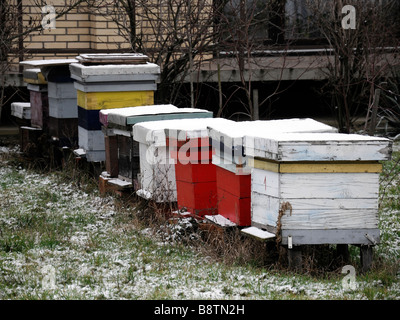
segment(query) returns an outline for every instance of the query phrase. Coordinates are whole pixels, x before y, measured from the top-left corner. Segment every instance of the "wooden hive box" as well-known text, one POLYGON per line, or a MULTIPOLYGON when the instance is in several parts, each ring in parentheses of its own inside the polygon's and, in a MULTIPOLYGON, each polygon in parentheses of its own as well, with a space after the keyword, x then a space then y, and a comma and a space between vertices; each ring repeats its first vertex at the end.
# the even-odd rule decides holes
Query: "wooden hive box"
POLYGON ((181 119, 139 123, 133 126, 133 138, 140 142, 140 162, 142 181, 142 188, 150 193, 158 191, 157 184, 150 185, 149 182, 153 181, 158 177, 162 177, 163 173, 158 174, 158 165, 153 166, 150 170, 143 170, 151 161, 153 156, 163 159, 159 155, 166 157, 163 162, 167 168, 162 168, 163 172, 167 171, 172 173, 172 179, 168 181, 170 189, 175 191, 174 201, 178 202, 178 208, 185 208, 192 213, 198 215, 214 214, 216 210, 215 166, 211 162, 211 156, 212 152, 207 131, 207 124, 232 122, 226 119, 204 118, 202 119, 181 119))
MULTIPOLYGON (((48 101, 48 112, 47 112, 44 98, 42 95, 43 101, 38 101, 38 103, 42 103, 42 111, 38 107, 38 112, 33 115, 35 119, 35 126, 45 128, 53 139, 57 143, 59 147, 71 147, 75 146, 78 139, 77 115, 73 118, 58 118, 58 110, 60 102, 64 102, 63 99, 58 97, 56 92, 51 91, 47 96, 47 100, 50 93, 52 102, 48 101)), ((46 83, 48 87, 50 82, 54 84, 67 83, 72 83, 71 75, 69 71, 69 64, 78 61, 75 59, 54 59, 50 60, 39 60, 21 61, 20 64, 29 68, 40 69, 40 72, 31 84, 42 85, 46 83)), ((74 104, 70 104, 69 108, 76 110, 76 98, 74 104)), ((30 75, 26 73, 25 79, 28 79, 30 75)), ((59 94, 60 90, 57 91, 59 94)))
POLYGON ((371 245, 379 242, 378 216, 379 173, 381 169, 380 161, 389 159, 391 152, 391 141, 387 139, 352 134, 324 133, 265 133, 261 132, 244 137, 245 152, 249 159, 249 163, 252 168, 251 197, 252 225, 281 235, 282 245, 327 244, 350 244, 371 245))
POLYGON ((49 118, 49 105, 48 98, 47 85, 38 85, 28 84, 27 87, 30 93, 31 111, 31 125, 37 128, 41 128, 45 130, 48 128, 49 118))
POLYGON ((110 183, 118 183, 117 179, 129 182, 129 187, 133 187, 135 190, 139 189, 137 177, 140 173, 139 150, 139 143, 132 139, 132 125, 138 122, 156 120, 158 116, 166 115, 170 112, 178 110, 177 106, 169 105, 148 105, 146 106, 130 107, 124 108, 100 110, 99 118, 105 138, 106 166, 106 170, 109 176, 114 179, 110 180, 110 183))
POLYGON ((20 126, 19 130, 20 140, 20 147, 21 151, 29 155, 36 155, 37 150, 39 149, 38 146, 39 139, 43 132, 40 128, 29 127, 25 126, 20 126))
POLYGON ((46 110, 44 97, 37 103, 42 103, 42 107, 34 116, 37 122, 37 126, 47 128, 54 141, 58 141, 59 147, 75 147, 78 138, 77 117, 77 112, 76 93, 74 97, 71 88, 73 84, 69 70, 69 64, 78 61, 75 59, 53 59, 51 60, 36 60, 19 62, 22 65, 27 65, 36 68, 40 68, 41 73, 47 82, 47 87, 48 111, 46 110))
POLYGON ((21 120, 28 120, 28 123, 31 118, 31 103, 29 102, 14 102, 12 103, 11 104, 11 115, 21 120))
MULTIPOLYGON (((106 144, 104 141, 105 137, 100 120, 100 110, 127 108, 132 107, 150 105, 154 104, 154 96, 160 71, 159 66, 147 62, 141 57, 135 57, 131 54, 123 55, 104 54, 100 55, 83 55, 78 57, 79 63, 70 64, 71 74, 75 81, 74 85, 77 92, 77 99, 79 119, 79 147, 85 151, 87 160, 93 162, 111 160, 112 156, 106 153, 106 145, 113 149, 113 143, 117 143, 117 138, 112 134, 108 135, 106 130, 106 144), (95 143, 99 138, 103 144, 95 143)), ((120 141, 124 146, 128 145, 123 137, 120 137, 120 141)), ((115 174, 117 166, 113 165, 113 174, 115 174)), ((123 149, 120 156, 124 154, 123 149)))
POLYGON ((33 127, 46 129, 48 122, 49 113, 48 106, 47 85, 47 81, 42 73, 40 68, 35 68, 31 69, 25 69, 23 72, 23 79, 27 84, 27 88, 30 94, 31 110, 31 124, 33 127))
POLYGON ((41 85, 47 85, 47 81, 42 73, 40 68, 28 68, 23 70, 23 81, 28 84, 41 85))
POLYGON ((215 151, 213 158, 213 162, 217 168, 218 213, 238 226, 251 226, 251 169, 248 165, 248 161, 244 151, 244 136, 251 132, 307 132, 337 132, 337 129, 312 119, 297 119, 292 119, 261 121, 253 121, 233 122, 229 125, 219 126, 213 125, 208 127, 209 134, 215 151))
POLYGON ((68 66, 72 61, 66 61, 65 64, 45 67, 44 71, 48 80, 48 95, 49 117, 49 132, 52 137, 58 139, 60 147, 76 147, 79 135, 78 128, 77 95, 73 85, 73 80, 70 75, 68 66))
POLYGON ((138 187, 137 175, 140 174, 139 143, 132 139, 132 126, 138 123, 152 121, 177 119, 188 118, 211 118, 213 114, 207 110, 191 108, 179 108, 170 104, 167 105, 154 105, 115 109, 103 110, 100 111, 100 121, 107 130, 103 130, 108 138, 109 144, 109 148, 117 149, 117 156, 116 158, 111 155, 111 150, 106 149, 106 167, 107 165, 107 160, 118 162, 114 165, 110 164, 110 168, 118 168, 118 170, 113 170, 113 174, 109 175, 127 181, 132 182, 136 190, 138 187), (115 147, 111 144, 116 143, 115 147))

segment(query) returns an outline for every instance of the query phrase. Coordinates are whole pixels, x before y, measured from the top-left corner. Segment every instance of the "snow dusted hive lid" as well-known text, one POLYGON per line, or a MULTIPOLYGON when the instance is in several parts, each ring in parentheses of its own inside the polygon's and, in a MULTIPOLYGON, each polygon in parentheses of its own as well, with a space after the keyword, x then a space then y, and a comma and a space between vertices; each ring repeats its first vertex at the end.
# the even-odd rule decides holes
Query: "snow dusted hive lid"
POLYGON ((146 64, 149 60, 148 56, 138 53, 114 53, 106 54, 101 53, 97 54, 82 54, 77 57, 78 61, 83 64, 146 64))
POLYGON ((208 133, 207 129, 208 125, 219 123, 221 125, 225 124, 228 125, 234 121, 221 118, 195 118, 193 119, 182 119, 158 121, 142 122, 133 126, 133 139, 136 141, 149 144, 153 143, 157 146, 166 146, 166 137, 178 137, 178 140, 186 141, 184 140, 208 137, 208 133))
POLYGON ((14 102, 12 103, 11 104, 11 115, 21 119, 31 119, 31 104, 28 102, 14 102))
POLYGON ((110 81, 114 82, 131 81, 146 81, 150 80, 157 81, 160 73, 160 67, 156 64, 147 62, 146 64, 120 64, 92 65, 86 66, 79 63, 73 63, 69 66, 72 78, 82 82, 105 82, 110 81))
POLYGON ((127 124, 127 117, 133 117, 145 115, 152 115, 164 112, 165 113, 174 111, 178 109, 177 107, 171 104, 166 104, 164 105, 155 105, 141 106, 121 108, 111 109, 106 109, 100 110, 100 122, 106 126, 110 124, 115 124, 123 126, 127 124))
POLYGON ((70 65, 69 64, 78 62, 78 60, 74 59, 50 59, 48 60, 31 60, 21 61, 20 64, 26 66, 28 66, 36 68, 39 68, 51 66, 70 65))
POLYGON ((263 158, 268 160, 279 161, 378 161, 390 159, 392 142, 388 139, 354 134, 326 133, 274 133, 260 132, 247 135, 244 138, 245 152, 247 156, 263 158))
POLYGON ((140 122, 164 120, 169 120, 183 118, 212 118, 213 114, 212 112, 202 109, 190 108, 177 108, 176 106, 169 104, 164 105, 154 105, 134 107, 113 109, 107 113, 107 122, 109 126, 118 125, 122 126, 133 125, 140 122))
POLYGON ((269 133, 284 132, 291 133, 289 132, 297 133, 304 132, 327 133, 336 133, 339 131, 335 128, 315 120, 308 118, 292 118, 294 119, 270 120, 244 121, 242 122, 232 122, 231 125, 226 125, 220 126, 217 124, 213 124, 208 127, 209 131, 210 137, 214 139, 218 139, 221 137, 233 138, 238 144, 242 138, 246 135, 257 133, 261 131, 266 134, 269 133))
POLYGON ((320 133, 327 132, 336 133, 337 129, 312 119, 306 118, 303 119, 297 118, 292 119, 274 120, 261 120, 253 121, 233 122, 229 125, 225 125, 213 124, 208 127, 209 135, 213 142, 213 144, 216 148, 216 152, 220 157, 230 161, 236 162, 239 161, 241 165, 245 160, 241 158, 244 154, 244 136, 253 134, 257 135, 261 131, 265 136, 279 132, 311 132, 320 133))

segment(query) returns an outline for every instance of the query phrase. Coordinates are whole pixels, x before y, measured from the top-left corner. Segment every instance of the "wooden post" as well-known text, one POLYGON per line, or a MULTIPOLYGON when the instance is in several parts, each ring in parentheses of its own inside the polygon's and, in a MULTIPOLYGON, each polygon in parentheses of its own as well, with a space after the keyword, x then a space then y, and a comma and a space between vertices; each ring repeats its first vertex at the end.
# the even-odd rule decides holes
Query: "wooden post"
POLYGON ((300 272, 302 271, 302 254, 301 247, 299 246, 293 246, 292 248, 287 250, 288 251, 288 255, 289 269, 292 270, 300 272))
POLYGON ((373 253, 373 247, 368 245, 361 245, 360 248, 360 255, 361 265, 361 269, 363 273, 369 271, 371 267, 372 263, 373 253))
POLYGON ((258 93, 258 89, 253 89, 253 119, 251 120, 259 120, 259 102, 258 93))
POLYGON ((347 263, 349 260, 349 256, 350 258, 348 246, 347 244, 337 244, 336 248, 337 256, 342 259, 343 262, 347 263))

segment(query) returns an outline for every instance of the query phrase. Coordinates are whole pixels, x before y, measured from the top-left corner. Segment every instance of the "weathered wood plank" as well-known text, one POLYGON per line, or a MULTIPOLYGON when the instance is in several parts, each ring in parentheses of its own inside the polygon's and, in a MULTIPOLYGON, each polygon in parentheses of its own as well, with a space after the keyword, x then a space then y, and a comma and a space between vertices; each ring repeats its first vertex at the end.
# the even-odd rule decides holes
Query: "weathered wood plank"
POLYGON ((256 192, 252 192, 251 202, 252 216, 252 220, 261 224, 267 224, 271 226, 276 226, 280 207, 283 202, 289 202, 292 206, 292 216, 285 215, 282 219, 282 223, 285 228, 291 227, 293 229, 300 228, 304 225, 307 228, 315 229, 322 225, 326 228, 333 228, 339 225, 343 227, 350 225, 359 227, 367 224, 375 227, 377 224, 377 199, 282 199, 264 195, 256 192))
POLYGON ((261 226, 267 226, 276 227, 279 213, 280 205, 280 199, 277 197, 268 197, 258 193, 252 191, 251 198, 251 218, 252 224, 256 223, 261 226))
POLYGON ((158 80, 160 72, 160 68, 157 64, 149 63, 138 65, 101 65, 87 66, 77 63, 73 63, 69 65, 72 78, 82 82, 106 82, 110 81, 114 82, 135 81, 154 81, 158 80))
POLYGON ((293 209, 293 214, 298 210, 311 210, 315 209, 324 210, 336 210, 359 209, 378 209, 378 198, 354 199, 346 199, 328 198, 324 198, 292 199, 282 198, 281 203, 285 202, 289 202, 293 209))
POLYGON ((144 143, 139 143, 140 167, 140 183, 141 187, 145 192, 145 194, 150 194, 150 196, 155 198, 155 200, 160 202, 165 200, 172 201, 176 201, 176 191, 175 168, 173 160, 169 158, 169 147, 156 147, 153 145, 148 145, 144 143))
POLYGON ((375 228, 376 229, 330 229, 332 230, 318 229, 313 230, 307 229, 282 229, 282 244, 286 246, 288 242, 287 237, 290 236, 292 237, 292 241, 294 245, 304 245, 311 244, 309 245, 328 244, 361 244, 370 245, 371 243, 365 235, 368 234, 371 236, 379 243, 380 233, 379 229, 375 228))
POLYGON ((277 198, 281 196, 280 189, 280 177, 279 173, 271 171, 267 171, 256 168, 252 170, 251 178, 252 180, 251 184, 252 192, 268 195, 273 197, 277 197, 277 198))
POLYGON ((154 79, 149 81, 137 81, 115 82, 96 82, 92 83, 76 81, 75 80, 74 85, 75 89, 84 92, 104 92, 127 91, 153 91, 157 90, 157 85, 154 79))
POLYGON ((378 162, 367 161, 347 162, 338 161, 332 162, 333 161, 319 162, 279 162, 260 159, 249 158, 248 165, 252 167, 264 170, 283 173, 378 173, 382 171, 382 164, 378 162))
POLYGON ((256 157, 279 161, 374 161, 389 160, 391 153, 391 147, 392 143, 389 139, 366 136, 351 134, 327 133, 321 133, 317 135, 310 133, 295 133, 267 134, 260 131, 260 135, 244 136, 246 155, 256 157))
POLYGON ((101 53, 94 54, 82 54, 75 58, 83 64, 102 64, 100 63, 109 64, 145 64, 149 61, 149 57, 143 54, 139 53, 109 53, 105 54, 101 53))
POLYGON ((23 81, 29 84, 42 85, 48 84, 45 78, 40 69, 41 68, 31 68, 29 69, 25 69, 23 72, 23 81))
POLYGON ((77 91, 74 87, 74 86, 73 82, 59 82, 61 83, 53 82, 49 81, 47 86, 48 92, 48 97, 52 98, 63 99, 68 98, 72 98, 76 99, 77 95, 77 91))
POLYGON ((363 209, 327 210, 316 208, 317 209, 301 210, 292 211, 292 215, 283 215, 281 220, 283 229, 327 229, 372 228, 378 228, 378 222, 377 209, 363 209))
POLYGON ((245 234, 253 237, 259 240, 260 240, 264 241, 273 239, 276 237, 275 234, 271 233, 267 231, 262 230, 253 226, 252 227, 244 228, 240 231, 245 234))
POLYGON ((149 105, 154 103, 154 91, 143 91, 121 92, 84 92, 77 90, 77 102, 78 106, 88 110, 94 110, 109 109, 129 107, 145 105, 149 105))
POLYGON ((20 65, 43 68, 42 67, 46 66, 59 66, 68 65, 72 63, 76 63, 79 61, 76 59, 47 59, 49 60, 43 59, 45 60, 28 60, 22 61, 21 60, 20 65))
POLYGON ((318 173, 314 174, 300 173, 294 174, 280 174, 280 192, 279 196, 286 199, 297 198, 318 198, 353 199, 358 198, 362 199, 369 198, 377 198, 379 193, 379 173, 318 173))
POLYGON ((105 156, 105 144, 104 135, 102 131, 100 130, 88 130, 79 126, 78 125, 78 129, 79 147, 87 151, 89 150, 98 151, 103 151, 105 156))
POLYGON ((55 118, 63 119, 72 118, 78 118, 78 111, 77 102, 76 98, 55 98, 49 97, 48 99, 49 111, 49 116, 55 118))

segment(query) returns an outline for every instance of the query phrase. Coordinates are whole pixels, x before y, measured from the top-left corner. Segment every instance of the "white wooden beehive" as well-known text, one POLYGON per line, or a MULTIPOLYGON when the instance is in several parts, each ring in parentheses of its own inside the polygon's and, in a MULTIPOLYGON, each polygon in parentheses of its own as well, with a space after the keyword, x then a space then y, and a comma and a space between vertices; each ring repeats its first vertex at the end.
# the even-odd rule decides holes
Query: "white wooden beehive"
POLYGON ((259 135, 245 136, 245 151, 247 156, 251 157, 252 177, 252 225, 274 232, 282 231, 282 244, 287 244, 288 237, 292 238, 294 245, 307 244, 374 244, 379 242, 378 215, 379 173, 381 169, 380 161, 389 159, 391 152, 391 140, 367 136, 332 133, 300 133, 264 134, 260 131, 259 135), (279 212, 286 203, 284 214, 280 217, 279 212), (281 223, 281 231, 277 229, 281 223))

